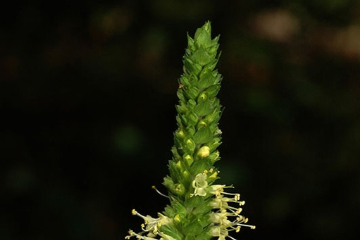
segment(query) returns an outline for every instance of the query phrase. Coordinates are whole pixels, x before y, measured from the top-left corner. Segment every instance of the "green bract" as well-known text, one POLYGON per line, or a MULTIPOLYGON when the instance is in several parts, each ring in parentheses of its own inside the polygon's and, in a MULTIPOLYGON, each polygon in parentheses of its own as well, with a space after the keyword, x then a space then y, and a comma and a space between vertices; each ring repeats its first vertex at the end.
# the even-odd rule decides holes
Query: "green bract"
POLYGON ((184 73, 179 80, 179 88, 177 92, 179 102, 176 107, 177 113, 176 119, 178 127, 174 134, 174 145, 172 149, 173 157, 169 162, 169 176, 165 177, 163 184, 168 190, 169 205, 165 207, 164 213, 158 213, 158 218, 153 218, 149 216, 143 216, 133 209, 132 213, 144 219, 141 232, 137 233, 130 230, 126 239, 133 237, 146 240, 158 239, 171 240, 206 240, 215 237, 220 240, 224 239, 229 236, 230 231, 238 232, 242 226, 256 228, 250 225, 246 225, 247 219, 240 214, 242 210, 240 206, 244 205, 245 201, 240 201, 240 193, 228 193, 223 190, 232 186, 212 185, 218 178, 218 170, 212 165, 220 159, 217 148, 221 143, 221 132, 218 125, 222 110, 220 103, 216 96, 220 89, 221 76, 215 68, 219 59, 218 46, 219 37, 212 39, 210 22, 206 22, 201 28, 197 29, 194 38, 188 37, 188 44, 183 61, 184 65, 183 69, 184 73))

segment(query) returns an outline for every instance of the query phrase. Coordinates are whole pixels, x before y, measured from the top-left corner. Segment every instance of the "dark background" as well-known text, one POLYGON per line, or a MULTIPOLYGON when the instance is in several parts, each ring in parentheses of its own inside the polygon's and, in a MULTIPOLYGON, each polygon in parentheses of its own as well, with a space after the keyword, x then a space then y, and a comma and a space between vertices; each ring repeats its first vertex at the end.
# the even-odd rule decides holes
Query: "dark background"
POLYGON ((360 1, 345 0, 245 1, 166 0, 142 1, 52 1, 45 3, 40 1, 2 6, 0 16, 0 44, 1 170, 0 240, 46 239, 107 240, 123 239, 129 229, 140 230, 140 219, 131 215, 131 209, 135 208, 142 214, 156 216, 156 212, 163 210, 167 201, 152 190, 150 186, 155 185, 163 192, 162 179, 167 173, 167 161, 171 158, 172 132, 176 129, 175 118, 177 80, 182 73, 182 58, 186 44, 186 32, 191 34, 207 20, 211 20, 214 35, 221 34, 220 47, 222 54, 218 68, 224 79, 219 97, 225 109, 220 124, 223 134, 223 144, 220 148, 222 159, 217 165, 221 171, 219 183, 233 184, 246 202, 243 213, 257 226, 256 230, 243 229, 239 234, 231 234, 238 239, 354 239, 358 233, 360 193, 359 149, 360 135, 360 1))

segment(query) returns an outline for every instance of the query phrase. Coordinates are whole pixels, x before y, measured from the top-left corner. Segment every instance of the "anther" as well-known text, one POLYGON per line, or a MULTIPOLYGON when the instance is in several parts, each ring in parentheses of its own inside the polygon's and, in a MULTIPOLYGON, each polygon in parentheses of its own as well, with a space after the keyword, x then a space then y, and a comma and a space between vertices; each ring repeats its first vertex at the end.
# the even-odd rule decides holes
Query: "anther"
POLYGON ((242 209, 243 208, 240 208, 236 210, 235 213, 237 215, 239 215, 241 213, 242 209))

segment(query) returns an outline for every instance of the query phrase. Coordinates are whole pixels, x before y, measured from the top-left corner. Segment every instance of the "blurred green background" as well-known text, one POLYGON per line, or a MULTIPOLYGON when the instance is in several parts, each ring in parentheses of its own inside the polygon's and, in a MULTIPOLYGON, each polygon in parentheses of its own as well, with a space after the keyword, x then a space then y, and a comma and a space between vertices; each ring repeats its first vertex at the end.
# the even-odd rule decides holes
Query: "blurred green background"
POLYGON ((167 161, 171 158, 172 132, 176 129, 175 116, 177 81, 182 72, 182 58, 186 44, 186 33, 192 34, 207 20, 211 20, 214 35, 221 34, 220 47, 222 54, 218 68, 224 79, 219 97, 225 109, 220 124, 223 134, 223 144, 220 148, 222 159, 218 164, 222 183, 233 184, 246 202, 244 213, 258 229, 244 229, 238 234, 231 234, 238 239, 357 239, 360 208, 360 2, 353 0, 314 0, 276 1, 256 0, 248 1, 162 0, 144 1, 129 0, 125 1, 70 1, 11 3, 1 9, 0 47, 1 173, 0 240, 46 240, 108 240, 123 239, 128 229, 139 230, 141 220, 131 215, 131 209, 135 208, 141 213, 154 215, 163 209, 167 201, 152 190, 150 186, 155 185, 163 192, 162 179, 167 173, 167 161))

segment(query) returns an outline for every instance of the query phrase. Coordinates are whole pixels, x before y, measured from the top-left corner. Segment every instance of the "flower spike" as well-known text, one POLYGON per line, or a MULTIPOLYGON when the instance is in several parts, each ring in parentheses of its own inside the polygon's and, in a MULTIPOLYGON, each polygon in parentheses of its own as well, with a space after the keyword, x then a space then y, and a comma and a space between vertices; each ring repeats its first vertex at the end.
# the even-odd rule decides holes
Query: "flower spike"
POLYGON ((240 200, 240 193, 224 192, 235 187, 213 183, 219 179, 219 172, 214 165, 220 158, 220 154, 217 149, 221 144, 221 132, 218 125, 223 110, 219 100, 216 96, 219 91, 222 78, 221 74, 215 69, 220 56, 218 52, 219 37, 211 38, 211 22, 206 22, 201 28, 197 29, 193 38, 188 35, 187 40, 188 44, 183 59, 183 74, 180 78, 177 93, 179 101, 176 107, 177 113, 176 120, 178 128, 174 133, 174 145, 171 150, 173 157, 169 162, 169 176, 165 176, 163 184, 168 190, 168 195, 161 193, 155 186, 151 187, 160 195, 169 198, 169 204, 162 213, 158 213, 158 217, 145 216, 132 209, 132 214, 142 218, 141 231, 137 233, 130 229, 125 239, 135 238, 145 240, 179 240, 188 239, 209 240, 214 237, 219 240, 236 239, 228 234, 239 232, 242 227, 248 227, 255 230, 255 226, 247 224, 248 218, 241 215, 245 201, 240 200))

